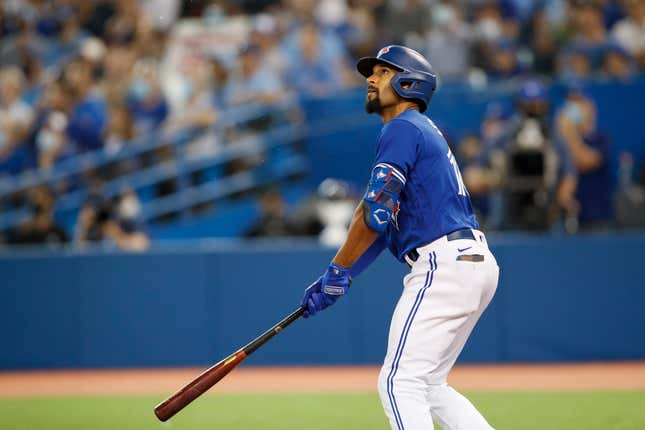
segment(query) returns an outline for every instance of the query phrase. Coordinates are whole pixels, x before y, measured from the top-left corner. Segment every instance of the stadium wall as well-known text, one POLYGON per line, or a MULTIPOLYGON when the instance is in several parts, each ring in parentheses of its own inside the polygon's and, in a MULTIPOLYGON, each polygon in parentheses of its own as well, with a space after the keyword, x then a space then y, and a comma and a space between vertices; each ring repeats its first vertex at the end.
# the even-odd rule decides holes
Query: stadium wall
MULTIPOLYGON (((303 289, 333 256, 333 251, 308 242, 257 244, 231 243, 159 251, 142 254, 11 253, 0 256, 0 368, 5 369, 207 365, 219 359, 259 334, 297 305, 303 289)), ((645 260, 645 232, 610 236, 543 237, 510 234, 490 238, 502 270, 501 283, 493 303, 480 322, 462 356, 461 362, 530 362, 645 359, 645 287, 639 265, 645 260)), ((251 364, 378 364, 384 355, 389 321, 408 267, 385 255, 355 282, 349 295, 320 316, 296 323, 247 360, 251 364)))

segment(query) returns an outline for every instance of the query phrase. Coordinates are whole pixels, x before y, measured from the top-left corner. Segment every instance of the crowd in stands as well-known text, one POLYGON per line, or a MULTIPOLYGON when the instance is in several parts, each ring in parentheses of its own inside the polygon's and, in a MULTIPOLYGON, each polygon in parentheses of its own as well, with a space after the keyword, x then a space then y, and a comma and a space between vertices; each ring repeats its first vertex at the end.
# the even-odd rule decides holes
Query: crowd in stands
MULTIPOLYGON (((645 2, 639 0, 263 0, 259 1, 205 0, 6 0, 0 6, 0 180, 31 170, 47 172, 72 156, 98 150, 114 154, 153 131, 209 127, 217 123, 220 111, 250 103, 276 103, 295 96, 314 97, 332 96, 338 89, 364 85, 352 68, 354 58, 373 53, 384 44, 403 43, 429 56, 442 82, 455 81, 481 86, 493 81, 521 83, 533 76, 576 82, 593 79, 627 82, 645 73, 645 2)), ((595 129, 593 102, 581 91, 571 91, 567 104, 547 133, 559 133, 568 164, 556 167, 557 201, 565 213, 599 213, 589 207, 588 197, 598 192, 599 175, 606 175, 606 145, 595 129), (565 179, 574 171, 591 178, 574 186, 565 179)), ((109 239, 118 245, 123 233, 132 231, 145 238, 143 231, 123 220, 114 207, 137 196, 128 191, 107 203, 90 198, 79 215, 75 234, 60 234, 60 229, 48 224, 58 189, 22 194, 35 210, 26 232, 40 224, 42 231, 56 230, 55 240, 96 241, 109 239), (108 217, 93 234, 88 220, 108 217), (50 195, 47 200, 33 195, 50 195), (112 210, 96 209, 108 205, 112 210)), ((499 138, 479 136, 471 147, 480 155, 468 174, 475 200, 479 191, 486 194, 502 187, 493 167, 496 149, 506 149, 499 138)), ((527 104, 518 105, 519 115, 490 112, 481 129, 484 136, 510 127, 518 135, 525 125, 518 117, 533 115, 531 110, 555 108, 530 106, 532 94, 524 94, 527 104), (513 126, 505 123, 513 116, 513 126)), ((222 142, 210 137, 198 148, 197 155, 211 151, 222 142)), ((42 242, 40 234, 16 234, 18 242, 42 242)), ((99 183, 115 172, 93 172, 92 183, 99 183)), ((495 204, 486 203, 489 218, 494 221, 495 204)), ((118 167, 132 172, 141 166, 133 164, 118 167)), ((166 151, 154 154, 155 158, 172 157, 166 151)), ((7 196, 2 196, 2 208, 8 207, 7 196)), ((134 240, 139 248, 148 240, 134 240)), ((468 153, 467 141, 460 152, 468 153)))

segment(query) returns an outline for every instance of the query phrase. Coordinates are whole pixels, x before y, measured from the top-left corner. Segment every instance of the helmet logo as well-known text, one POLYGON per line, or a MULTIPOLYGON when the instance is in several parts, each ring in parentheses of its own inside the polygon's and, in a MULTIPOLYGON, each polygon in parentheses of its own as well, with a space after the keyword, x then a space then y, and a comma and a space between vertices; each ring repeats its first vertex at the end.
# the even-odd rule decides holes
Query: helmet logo
POLYGON ((389 46, 383 48, 378 52, 377 57, 379 57, 384 54, 388 53, 390 48, 389 46))

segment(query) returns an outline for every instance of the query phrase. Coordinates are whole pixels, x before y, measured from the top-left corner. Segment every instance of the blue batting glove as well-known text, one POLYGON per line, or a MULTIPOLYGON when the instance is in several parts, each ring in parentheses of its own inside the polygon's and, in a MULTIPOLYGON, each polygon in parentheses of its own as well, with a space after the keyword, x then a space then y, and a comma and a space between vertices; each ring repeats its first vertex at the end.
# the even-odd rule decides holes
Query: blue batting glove
POLYGON ((338 298, 347 293, 351 280, 348 270, 332 263, 323 276, 317 280, 306 289, 300 306, 306 306, 307 308, 303 314, 304 319, 314 315, 319 311, 323 310, 335 303, 338 298))
POLYGON ((303 317, 307 318, 314 315, 319 311, 324 309, 334 302, 327 301, 322 292, 322 277, 321 277, 310 285, 305 291, 301 304, 301 306, 305 306, 308 308, 303 312, 303 317))
POLYGON ((347 293, 352 281, 348 269, 344 268, 333 263, 330 264, 322 279, 322 291, 325 296, 331 298, 335 301, 339 297, 347 293))

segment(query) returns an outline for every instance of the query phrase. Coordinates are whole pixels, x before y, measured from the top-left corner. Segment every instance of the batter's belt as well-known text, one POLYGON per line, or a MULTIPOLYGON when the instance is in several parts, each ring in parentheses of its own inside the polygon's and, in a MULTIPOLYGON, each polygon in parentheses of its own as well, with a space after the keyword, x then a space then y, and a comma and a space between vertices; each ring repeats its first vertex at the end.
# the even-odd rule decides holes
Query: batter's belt
MULTIPOLYGON (((477 241, 471 229, 460 229, 447 234, 446 237, 447 241, 462 240, 470 240, 477 241)), ((405 258, 409 265, 411 266, 412 263, 416 262, 419 257, 419 254, 416 247, 406 254, 405 258)), ((424 245, 418 248, 426 246, 424 245)))

